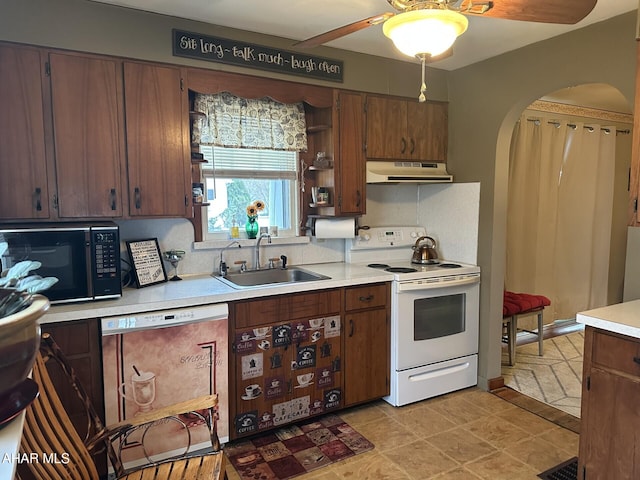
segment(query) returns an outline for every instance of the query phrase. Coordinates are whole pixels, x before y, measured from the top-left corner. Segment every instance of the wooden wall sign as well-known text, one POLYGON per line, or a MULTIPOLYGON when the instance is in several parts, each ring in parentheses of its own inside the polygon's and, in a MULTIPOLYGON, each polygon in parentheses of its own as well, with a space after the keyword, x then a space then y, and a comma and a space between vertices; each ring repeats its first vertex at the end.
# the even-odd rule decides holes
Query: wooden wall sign
POLYGON ((342 82, 344 66, 342 61, 313 56, 239 41, 226 39, 173 29, 173 55, 190 58, 272 71, 338 82, 342 82))

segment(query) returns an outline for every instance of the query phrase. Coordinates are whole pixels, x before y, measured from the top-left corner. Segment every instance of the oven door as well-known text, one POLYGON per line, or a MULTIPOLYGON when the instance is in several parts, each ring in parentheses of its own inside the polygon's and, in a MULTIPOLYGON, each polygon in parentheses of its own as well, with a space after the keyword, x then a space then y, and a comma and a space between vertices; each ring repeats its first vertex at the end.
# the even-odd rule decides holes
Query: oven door
POLYGON ((395 370, 399 371, 471 355, 478 353, 479 309, 479 274, 471 274, 460 277, 448 277, 432 283, 423 281, 401 281, 393 283, 392 320, 392 353, 395 370))

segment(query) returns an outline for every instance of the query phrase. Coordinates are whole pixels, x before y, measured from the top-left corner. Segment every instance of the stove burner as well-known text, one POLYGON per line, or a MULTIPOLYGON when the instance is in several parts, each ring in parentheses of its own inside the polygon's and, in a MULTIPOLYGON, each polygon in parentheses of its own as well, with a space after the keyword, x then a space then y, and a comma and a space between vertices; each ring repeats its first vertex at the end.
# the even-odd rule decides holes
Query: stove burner
POLYGON ((404 267, 389 267, 384 270, 393 273, 410 273, 415 272, 418 270, 414 268, 404 267))
POLYGON ((461 268, 461 265, 452 263, 443 263, 439 265, 439 267, 444 268, 461 268))
POLYGON ((389 265, 387 264, 377 263, 374 263, 366 265, 371 268, 375 268, 384 269, 389 268, 389 265))

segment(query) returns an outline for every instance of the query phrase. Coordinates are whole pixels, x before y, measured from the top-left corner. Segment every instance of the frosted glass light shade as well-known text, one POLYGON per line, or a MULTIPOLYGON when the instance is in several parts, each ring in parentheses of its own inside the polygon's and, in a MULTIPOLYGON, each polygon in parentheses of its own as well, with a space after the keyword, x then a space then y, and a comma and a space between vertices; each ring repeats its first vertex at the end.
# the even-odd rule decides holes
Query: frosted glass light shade
POLYGON ((407 55, 413 57, 419 54, 427 54, 434 56, 444 52, 451 47, 458 36, 465 32, 468 26, 468 19, 463 15, 452 10, 434 9, 420 9, 401 13, 390 18, 383 25, 383 33, 392 40, 398 50, 407 55))

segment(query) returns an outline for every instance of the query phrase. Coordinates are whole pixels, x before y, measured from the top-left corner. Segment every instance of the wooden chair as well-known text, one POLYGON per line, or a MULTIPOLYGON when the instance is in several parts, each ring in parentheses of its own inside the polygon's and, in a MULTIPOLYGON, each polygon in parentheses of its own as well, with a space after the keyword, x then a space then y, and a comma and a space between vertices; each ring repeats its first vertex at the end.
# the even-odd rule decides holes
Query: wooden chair
POLYGON ((218 402, 217 395, 209 395, 139 415, 109 427, 104 426, 64 355, 49 334, 43 334, 40 351, 33 368, 33 378, 40 386, 40 395, 26 410, 25 423, 21 447, 21 455, 36 452, 40 455, 45 454, 58 459, 58 462, 28 462, 28 468, 37 479, 100 480, 92 455, 104 447, 118 479, 136 480, 156 479, 187 480, 222 479, 225 475, 225 458, 216 432, 215 408, 218 402), (121 441, 135 431, 144 432, 153 422, 169 418, 178 419, 178 415, 187 413, 196 416, 203 424, 197 428, 207 428, 211 439, 212 452, 202 455, 185 454, 155 463, 150 463, 139 469, 125 471, 120 457, 121 441), (55 360, 62 368, 82 402, 86 406, 89 428, 86 438, 82 440, 73 426, 50 379, 45 362, 55 360))
POLYGON ((543 356, 543 342, 544 338, 543 327, 543 312, 545 307, 550 305, 550 300, 544 296, 510 292, 505 290, 503 296, 503 341, 507 343, 508 353, 508 363, 511 367, 515 364, 517 333, 518 331, 517 322, 520 317, 535 315, 537 316, 537 330, 533 331, 522 329, 521 330, 537 335, 539 356, 543 356))

